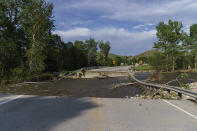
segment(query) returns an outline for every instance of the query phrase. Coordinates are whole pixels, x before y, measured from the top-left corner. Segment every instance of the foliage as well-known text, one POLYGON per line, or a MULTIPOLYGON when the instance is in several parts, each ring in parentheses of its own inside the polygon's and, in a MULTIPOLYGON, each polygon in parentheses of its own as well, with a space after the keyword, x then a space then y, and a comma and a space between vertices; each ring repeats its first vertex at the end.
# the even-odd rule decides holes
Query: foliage
POLYGON ((121 64, 122 62, 123 64, 123 60, 120 56, 116 56, 115 58, 116 66, 120 66, 121 64))
POLYGON ((157 26, 156 28, 157 32, 156 34, 158 39, 154 44, 154 48, 155 48, 160 52, 159 54, 155 54, 150 60, 149 58, 149 64, 150 64, 154 67, 158 67, 157 70, 170 71, 170 70, 174 71, 176 69, 190 69, 195 68, 193 69, 197 70, 197 24, 192 25, 190 28, 190 33, 188 34, 182 30, 183 26, 181 22, 173 21, 169 20, 167 25, 163 22, 160 22, 157 26))
POLYGON ((97 60, 96 62, 97 55, 97 51, 98 47, 97 49, 98 42, 96 41, 94 40, 96 39, 91 38, 90 39, 85 41, 86 45, 87 43, 87 48, 88 52, 87 54, 88 64, 89 66, 92 65, 94 66, 97 65, 97 60))
POLYGON ((164 70, 166 66, 167 65, 162 64, 167 62, 166 61, 164 54, 160 52, 156 52, 158 53, 154 53, 154 56, 153 54, 150 58, 149 56, 148 62, 150 66, 154 69, 158 71, 164 70))
POLYGON ((111 46, 110 48, 110 43, 108 40, 105 44, 103 41, 100 41, 99 44, 100 52, 98 58, 98 63, 101 65, 110 65, 108 56, 109 54, 109 53, 111 46))
POLYGON ((192 50, 193 57, 194 56, 195 70, 197 70, 197 24, 193 24, 190 28, 190 35, 192 43, 191 45, 192 47, 191 51, 192 50))
MULTIPOLYGON (((57 72, 63 70, 74 70, 86 66, 94 66, 98 64, 97 57, 98 43, 95 39, 91 38, 85 42, 77 40, 73 42, 68 42, 66 43, 62 41, 61 37, 56 34, 52 34, 52 31, 54 28, 52 12, 53 8, 53 4, 49 3, 44 0, 11 0, 7 1, 3 0, 5 1, 0 1, 0 80, 7 80, 11 79, 18 80, 23 80, 40 79, 40 77, 48 77, 50 73, 43 76, 46 72, 57 72)), ((112 61, 108 56, 110 49, 110 42, 103 43, 105 44, 100 44, 101 53, 102 53, 104 57, 102 65, 111 65, 112 61)))
POLYGON ((167 62, 166 70, 168 70, 169 66, 169 61, 170 63, 170 67, 174 72, 176 65, 176 63, 175 62, 177 58, 177 54, 179 53, 180 46, 179 44, 181 40, 182 36, 182 27, 183 27, 182 23, 177 21, 173 21, 169 20, 167 25, 163 22, 160 22, 156 27, 157 33, 156 33, 158 40, 158 41, 154 43, 154 48, 155 48, 162 52, 166 57, 166 64, 167 62))

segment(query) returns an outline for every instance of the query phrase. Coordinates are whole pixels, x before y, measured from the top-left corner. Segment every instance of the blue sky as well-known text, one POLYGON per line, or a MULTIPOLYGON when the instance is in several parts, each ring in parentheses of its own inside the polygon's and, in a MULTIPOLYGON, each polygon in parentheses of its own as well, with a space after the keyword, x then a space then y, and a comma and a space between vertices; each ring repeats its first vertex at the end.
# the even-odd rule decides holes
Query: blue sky
POLYGON ((110 41, 111 45, 111 53, 115 53, 121 55, 135 55, 143 52, 152 48, 153 42, 157 40, 155 27, 160 20, 166 22, 170 19, 180 21, 182 21, 184 25, 184 30, 188 33, 189 26, 197 22, 197 0, 46 0, 54 4, 54 8, 53 13, 56 27, 54 32, 60 35, 65 42, 69 41, 80 40, 84 40, 88 39, 92 37, 98 40, 110 41))

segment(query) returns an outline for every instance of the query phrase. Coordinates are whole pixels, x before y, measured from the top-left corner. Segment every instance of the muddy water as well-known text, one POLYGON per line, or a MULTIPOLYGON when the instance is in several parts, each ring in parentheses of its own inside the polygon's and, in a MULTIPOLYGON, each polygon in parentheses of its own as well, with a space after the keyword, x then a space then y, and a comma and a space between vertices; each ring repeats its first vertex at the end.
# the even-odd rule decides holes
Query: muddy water
POLYGON ((136 73, 135 76, 136 78, 140 80, 145 80, 149 78, 147 77, 149 77, 153 74, 149 72, 138 72, 140 73, 136 73))
POLYGON ((174 73, 164 73, 162 74, 163 78, 162 76, 162 81, 159 82, 157 81, 154 82, 159 83, 165 84, 169 82, 170 82, 169 85, 176 86, 180 86, 179 82, 182 82, 185 84, 196 82, 197 82, 197 72, 187 72, 188 76, 189 77, 181 78, 180 76, 181 72, 176 73, 178 72, 174 73), (178 77, 179 83, 178 81, 174 81, 172 80, 176 80, 178 77), (173 81, 174 82, 171 82, 169 81, 173 81))
POLYGON ((82 79, 78 80, 61 80, 44 84, 25 85, 21 86, 8 87, 0 88, 0 93, 3 94, 19 94, 36 95, 40 95, 61 96, 67 96, 86 97, 106 97, 117 98, 132 97, 138 94, 139 95, 141 94, 141 90, 139 88, 132 85, 128 86, 122 86, 117 88, 113 88, 118 84, 131 82, 129 78, 127 77, 114 77, 116 78, 98 79, 90 79, 86 80, 82 79))
POLYGON ((132 86, 124 86, 116 88, 114 88, 116 84, 125 83, 131 82, 130 81, 128 77, 114 77, 116 78, 100 79, 82 80, 64 80, 60 81, 53 85, 56 86, 58 88, 64 89, 70 94, 74 96, 78 96, 99 97, 122 97, 120 98, 127 96, 132 97, 130 96, 135 96, 136 94, 140 94, 141 92, 139 88, 132 86))

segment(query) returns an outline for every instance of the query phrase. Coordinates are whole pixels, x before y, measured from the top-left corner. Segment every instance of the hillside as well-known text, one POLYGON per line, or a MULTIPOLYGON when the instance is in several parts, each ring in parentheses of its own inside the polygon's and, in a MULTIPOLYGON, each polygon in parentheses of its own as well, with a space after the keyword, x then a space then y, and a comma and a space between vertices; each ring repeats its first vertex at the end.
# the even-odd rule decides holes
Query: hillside
POLYGON ((121 55, 113 54, 114 53, 109 53, 109 58, 114 59, 118 56, 119 56, 121 55))
POLYGON ((137 58, 142 57, 146 57, 146 58, 151 56, 155 53, 159 51, 153 49, 151 50, 149 50, 135 56, 137 58))

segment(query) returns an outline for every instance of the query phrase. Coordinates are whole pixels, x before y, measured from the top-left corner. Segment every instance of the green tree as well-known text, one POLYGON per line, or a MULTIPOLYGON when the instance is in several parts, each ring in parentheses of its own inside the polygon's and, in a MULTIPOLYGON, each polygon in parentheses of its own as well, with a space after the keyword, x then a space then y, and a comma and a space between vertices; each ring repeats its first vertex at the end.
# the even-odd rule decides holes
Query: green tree
POLYGON ((179 43, 181 42, 182 34, 182 28, 183 26, 181 22, 173 21, 169 20, 168 23, 169 24, 164 24, 164 22, 160 22, 156 28, 157 30, 156 36, 157 34, 158 41, 154 43, 154 48, 158 49, 159 50, 164 53, 166 57, 166 61, 167 69, 168 71, 168 65, 169 57, 171 60, 172 69, 173 71, 175 70, 177 55, 179 53, 180 47, 179 43))
POLYGON ((90 39, 85 41, 85 42, 87 45, 88 55, 87 53, 88 65, 90 66, 94 66, 98 63, 96 61, 97 55, 97 51, 98 47, 97 49, 98 42, 95 41, 95 39, 91 38, 90 39))
POLYGON ((23 45, 24 47, 24 41, 23 32, 20 28, 18 21, 21 12, 20 3, 22 1, 18 0, 14 1, 15 0, 11 0, 9 1, 0 1, 0 76, 1 78, 0 79, 4 77, 8 77, 13 69, 17 67, 21 66, 22 60, 24 54, 24 50, 23 45))
MULTIPOLYGON (((182 54, 181 53, 182 57, 181 55, 182 59, 181 57, 182 61, 182 68, 187 69, 192 66, 192 61, 193 63, 192 59, 191 52, 190 54, 192 47, 192 40, 190 36, 185 32, 182 32, 182 42, 181 46, 182 54)), ((178 60, 179 64, 181 60, 179 58, 179 62, 178 60)))
POLYGON ((159 71, 165 70, 166 66, 165 68, 165 64, 162 63, 166 63, 166 58, 165 60, 166 55, 165 57, 164 53, 160 52, 155 52, 153 55, 148 58, 148 64, 152 66, 153 68, 154 69, 158 71, 159 71))
POLYGON ((22 15, 23 19, 21 20, 21 24, 23 29, 26 33, 27 38, 30 44, 29 43, 27 53, 28 61, 28 65, 31 72, 36 73, 42 72, 45 68, 46 66, 44 62, 46 58, 46 52, 44 52, 48 49, 46 48, 50 38, 51 31, 53 27, 52 13, 53 5, 45 2, 44 0, 28 0, 30 1, 23 0, 24 3, 22 7, 22 15))
POLYGON ((62 51, 62 46, 64 43, 61 39, 61 37, 56 34, 52 35, 50 37, 49 43, 46 45, 46 49, 48 50, 45 50, 46 54, 46 60, 45 58, 44 62, 46 66, 45 71, 53 72, 56 71, 54 72, 61 70, 63 65, 61 64, 63 64, 62 51))
POLYGON ((192 48, 192 53, 194 56, 194 57, 195 70, 197 70, 197 24, 193 24, 190 28, 190 34, 192 42, 192 46, 191 44, 192 48))
POLYGON ((123 60, 120 56, 116 56, 115 59, 117 67, 118 66, 120 66, 123 61, 123 60))
POLYGON ((74 47, 75 53, 74 51, 75 57, 75 59, 77 67, 75 68, 80 68, 86 66, 87 66, 87 46, 83 41, 79 41, 77 39, 74 43, 74 47))
POLYGON ((108 63, 108 56, 111 46, 110 48, 110 43, 108 40, 105 44, 102 40, 99 42, 100 53, 99 54, 99 63, 102 65, 107 65, 108 63))

